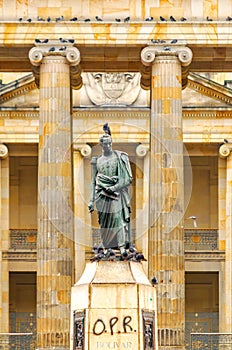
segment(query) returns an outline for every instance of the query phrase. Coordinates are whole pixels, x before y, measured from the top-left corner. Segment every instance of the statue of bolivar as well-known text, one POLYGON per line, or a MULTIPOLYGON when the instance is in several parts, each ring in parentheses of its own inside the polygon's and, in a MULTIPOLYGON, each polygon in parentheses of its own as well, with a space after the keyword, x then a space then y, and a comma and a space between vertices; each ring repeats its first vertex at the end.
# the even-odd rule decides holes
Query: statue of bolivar
POLYGON ((98 157, 93 157, 91 162, 92 168, 91 198, 88 206, 91 213, 94 209, 94 204, 95 202, 98 215, 98 220, 101 232, 101 247, 106 248, 119 249, 122 255, 131 244, 131 238, 130 215, 131 211, 130 206, 129 186, 132 181, 132 174, 129 159, 127 153, 115 150, 112 149, 112 140, 110 130, 107 123, 103 128, 105 132, 100 139, 100 144, 102 148, 102 155, 98 157))

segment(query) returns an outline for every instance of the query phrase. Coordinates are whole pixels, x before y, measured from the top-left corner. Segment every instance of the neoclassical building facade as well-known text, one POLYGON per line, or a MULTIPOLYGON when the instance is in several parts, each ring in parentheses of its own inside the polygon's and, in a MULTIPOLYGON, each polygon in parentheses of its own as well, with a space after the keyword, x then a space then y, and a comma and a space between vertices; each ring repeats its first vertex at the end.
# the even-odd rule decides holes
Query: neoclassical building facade
POLYGON ((231 26, 232 4, 230 0, 129 1, 51 0, 32 1, 4 0, 0 3, 0 244, 0 346, 15 348, 18 338, 8 333, 32 333, 28 341, 23 338, 22 349, 69 349, 71 288, 80 277, 91 256, 93 244, 99 242, 99 231, 96 212, 90 215, 88 211, 91 177, 91 157, 100 154, 99 139, 103 132, 102 127, 107 121, 111 129, 114 148, 128 153, 133 175, 131 194, 133 243, 146 257, 143 267, 149 279, 157 277, 158 342, 161 349, 191 349, 191 333, 232 333, 232 157, 232 131, 231 26))

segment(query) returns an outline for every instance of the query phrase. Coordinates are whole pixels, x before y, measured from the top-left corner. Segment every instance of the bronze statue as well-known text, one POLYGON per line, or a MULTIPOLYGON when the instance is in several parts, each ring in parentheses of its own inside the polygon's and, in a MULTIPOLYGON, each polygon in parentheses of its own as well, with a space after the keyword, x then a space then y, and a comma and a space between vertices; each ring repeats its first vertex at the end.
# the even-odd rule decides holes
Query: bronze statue
POLYGON ((98 221, 100 226, 102 243, 99 245, 103 248, 119 249, 122 255, 131 244, 131 238, 130 215, 131 211, 130 206, 130 196, 128 190, 132 180, 132 175, 128 156, 125 152, 117 151, 112 149, 112 140, 110 130, 107 123, 103 128, 106 133, 100 137, 100 144, 102 148, 102 155, 98 157, 93 157, 91 162, 92 168, 91 198, 88 206, 91 213, 94 209, 94 202, 98 213, 98 221))

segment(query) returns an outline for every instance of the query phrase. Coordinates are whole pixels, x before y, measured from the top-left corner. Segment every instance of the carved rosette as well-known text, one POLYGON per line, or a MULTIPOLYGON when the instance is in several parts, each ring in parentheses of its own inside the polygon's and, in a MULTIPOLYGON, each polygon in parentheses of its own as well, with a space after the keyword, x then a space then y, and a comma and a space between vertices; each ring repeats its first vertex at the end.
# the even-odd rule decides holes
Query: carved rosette
POLYGON ((222 145, 221 145, 219 149, 219 155, 220 157, 225 159, 226 158, 230 155, 232 148, 232 143, 226 143, 222 145))
POLYGON ((8 154, 8 149, 6 145, 2 144, 0 144, 0 159, 4 159, 7 158, 8 154))
MULTIPOLYGON (((160 45, 162 44, 150 44, 142 50, 141 55, 141 59, 144 66, 148 66, 152 65, 155 60, 156 57, 161 56, 169 57, 173 56, 178 58, 181 64, 182 70, 182 87, 185 88, 187 84, 188 67, 190 64, 192 60, 192 51, 187 47, 183 45, 179 45, 173 44, 167 42, 167 43, 160 45)), ((147 71, 144 69, 141 70, 142 77, 141 81, 148 81, 147 76, 143 77, 143 71, 147 71)))
POLYGON ((80 62, 80 52, 78 49, 68 42, 63 43, 59 40, 54 41, 50 41, 46 44, 40 43, 35 43, 35 47, 32 48, 29 52, 29 58, 31 63, 33 67, 33 72, 35 77, 36 83, 39 87, 39 80, 40 70, 39 68, 42 62, 44 57, 51 56, 60 56, 65 57, 70 66, 71 84, 74 89, 79 89, 82 85, 80 62))

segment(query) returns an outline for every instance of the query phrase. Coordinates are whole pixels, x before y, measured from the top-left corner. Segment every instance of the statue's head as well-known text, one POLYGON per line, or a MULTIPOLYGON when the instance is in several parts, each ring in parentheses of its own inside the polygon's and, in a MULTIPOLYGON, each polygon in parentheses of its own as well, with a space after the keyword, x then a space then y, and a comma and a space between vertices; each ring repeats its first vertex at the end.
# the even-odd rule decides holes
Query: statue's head
POLYGON ((112 143, 112 139, 110 135, 106 133, 101 136, 99 142, 100 140, 100 145, 102 146, 106 144, 110 144, 112 143))

